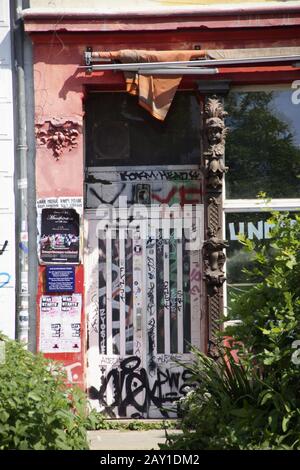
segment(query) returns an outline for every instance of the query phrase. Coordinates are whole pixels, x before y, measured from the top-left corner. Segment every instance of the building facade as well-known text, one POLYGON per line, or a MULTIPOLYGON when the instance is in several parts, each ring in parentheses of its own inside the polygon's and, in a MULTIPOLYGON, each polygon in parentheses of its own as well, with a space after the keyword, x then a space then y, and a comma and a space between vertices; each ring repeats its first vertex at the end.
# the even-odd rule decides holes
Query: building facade
POLYGON ((230 307, 232 292, 246 288, 240 269, 252 261, 239 252, 237 234, 243 232, 251 238, 268 238, 270 229, 263 199, 257 202, 256 195, 264 191, 270 199, 268 208, 295 210, 299 207, 299 176, 300 164, 297 81, 300 77, 300 5, 296 2, 278 2, 243 5, 178 5, 170 7, 157 2, 132 2, 126 11, 120 7, 113 10, 98 2, 82 10, 80 3, 56 2, 54 6, 35 1, 23 13, 25 30, 32 41, 36 151, 35 172, 37 222, 38 289, 36 306, 37 348, 48 357, 63 361, 69 380, 87 389, 91 405, 113 417, 164 417, 176 415, 176 402, 189 388, 189 372, 177 362, 191 361, 191 345, 212 354, 223 311, 230 307), (191 59, 203 60, 208 66, 201 73, 181 71, 191 59), (166 73, 167 61, 182 69, 166 73), (150 73, 146 64, 158 63, 158 71, 150 73), (225 247, 227 251, 227 288, 225 282, 225 247), (125 71, 112 69, 122 64, 125 71))

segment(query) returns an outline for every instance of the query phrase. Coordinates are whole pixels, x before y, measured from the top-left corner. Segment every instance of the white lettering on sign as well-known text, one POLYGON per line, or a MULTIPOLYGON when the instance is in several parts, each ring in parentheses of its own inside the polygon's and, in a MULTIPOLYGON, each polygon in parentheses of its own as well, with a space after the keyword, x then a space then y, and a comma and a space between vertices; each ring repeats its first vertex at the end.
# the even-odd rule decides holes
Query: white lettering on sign
POLYGON ((271 237, 270 232, 275 225, 263 221, 259 221, 255 223, 251 222, 244 223, 246 222, 240 222, 232 223, 234 222, 228 224, 229 234, 229 239, 232 241, 238 240, 239 235, 243 235, 247 236, 251 240, 255 238, 260 240, 263 239, 268 239, 271 237))

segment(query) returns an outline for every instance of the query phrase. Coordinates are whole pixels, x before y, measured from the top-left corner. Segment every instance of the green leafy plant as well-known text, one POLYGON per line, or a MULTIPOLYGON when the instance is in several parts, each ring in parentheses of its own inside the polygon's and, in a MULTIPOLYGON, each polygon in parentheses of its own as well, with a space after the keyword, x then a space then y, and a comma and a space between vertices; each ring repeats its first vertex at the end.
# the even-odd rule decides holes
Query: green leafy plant
MULTIPOLYGON (((250 379, 248 372, 241 364, 235 362, 229 350, 219 347, 219 361, 215 360, 194 349, 194 363, 189 366, 193 378, 200 384, 186 396, 181 405, 183 418, 182 425, 183 434, 174 436, 170 434, 165 448, 194 450, 199 449, 215 450, 220 449, 241 449, 241 443, 246 440, 249 429, 253 421, 253 414, 262 386, 261 382, 254 378, 250 379)), ((256 430, 260 429, 258 423, 262 416, 256 416, 256 430)))
POLYGON ((134 420, 130 421, 126 420, 114 420, 108 419, 102 414, 93 409, 89 414, 86 421, 86 426, 87 430, 113 430, 122 430, 126 431, 131 430, 143 430, 143 431, 155 429, 159 430, 162 429, 177 429, 180 424, 180 420, 161 420, 145 422, 144 420, 134 420))
POLYGON ((300 339, 300 216, 296 215, 291 218, 288 214, 282 214, 274 212, 270 220, 274 226, 271 243, 267 246, 262 244, 256 245, 249 239, 240 239, 247 250, 255 254, 254 265, 248 273, 249 280, 254 277, 255 281, 253 287, 236 297, 229 315, 225 320, 238 320, 220 335, 219 356, 218 362, 194 350, 195 360, 191 367, 192 379, 201 383, 183 402, 183 434, 178 437, 169 436, 167 447, 178 449, 300 449, 300 396, 299 379, 300 367, 295 347, 300 339), (222 346, 225 338, 231 337, 232 347, 237 351, 239 360, 237 364, 230 352, 222 346))
POLYGON ((8 339, 0 334, 0 340, 5 342, 5 355, 0 364, 0 450, 11 449, 24 450, 28 449, 39 450, 63 450, 84 449, 88 448, 86 437, 85 423, 86 415, 86 403, 83 393, 78 388, 66 386, 66 377, 60 364, 46 359, 39 354, 35 355, 25 350, 22 344, 8 339))

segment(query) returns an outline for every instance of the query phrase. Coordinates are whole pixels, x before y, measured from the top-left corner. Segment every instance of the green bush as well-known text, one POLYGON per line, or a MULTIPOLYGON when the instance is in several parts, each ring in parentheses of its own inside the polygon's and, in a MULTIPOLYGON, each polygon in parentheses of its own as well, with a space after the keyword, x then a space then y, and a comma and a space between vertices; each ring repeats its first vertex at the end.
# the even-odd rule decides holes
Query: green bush
POLYGON ((0 340, 4 342, 5 356, 0 363, 0 450, 10 449, 59 450, 87 449, 85 422, 86 403, 82 392, 76 388, 71 388, 66 385, 66 378, 60 364, 44 359, 41 354, 35 355, 25 350, 21 343, 9 340, 0 334, 0 340))
POLYGON ((221 335, 220 340, 229 335, 234 343, 234 348, 238 350, 239 364, 235 363, 230 353, 219 347, 220 358, 217 362, 197 352, 192 367, 193 379, 201 381, 199 387, 183 401, 184 410, 183 433, 178 439, 170 437, 168 446, 177 449, 300 449, 300 389, 299 384, 300 364, 300 216, 295 216, 291 219, 287 214, 273 213, 270 223, 275 225, 269 245, 255 245, 251 240, 242 239, 247 251, 255 252, 255 265, 248 278, 255 276, 256 282, 251 289, 237 296, 227 319, 238 321, 221 335))

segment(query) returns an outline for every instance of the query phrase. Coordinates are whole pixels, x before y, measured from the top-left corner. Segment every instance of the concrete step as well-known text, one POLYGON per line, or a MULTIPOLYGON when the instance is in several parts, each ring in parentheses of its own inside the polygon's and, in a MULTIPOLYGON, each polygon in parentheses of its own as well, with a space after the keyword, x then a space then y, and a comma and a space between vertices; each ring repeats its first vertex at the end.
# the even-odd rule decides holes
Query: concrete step
MULTIPOLYGON (((159 449, 159 444, 166 442, 166 435, 164 430, 130 431, 132 430, 100 430, 98 431, 88 431, 88 438, 90 449, 91 450, 155 450, 159 449)), ((170 434, 178 434, 182 432, 179 430, 169 430, 170 434)))

